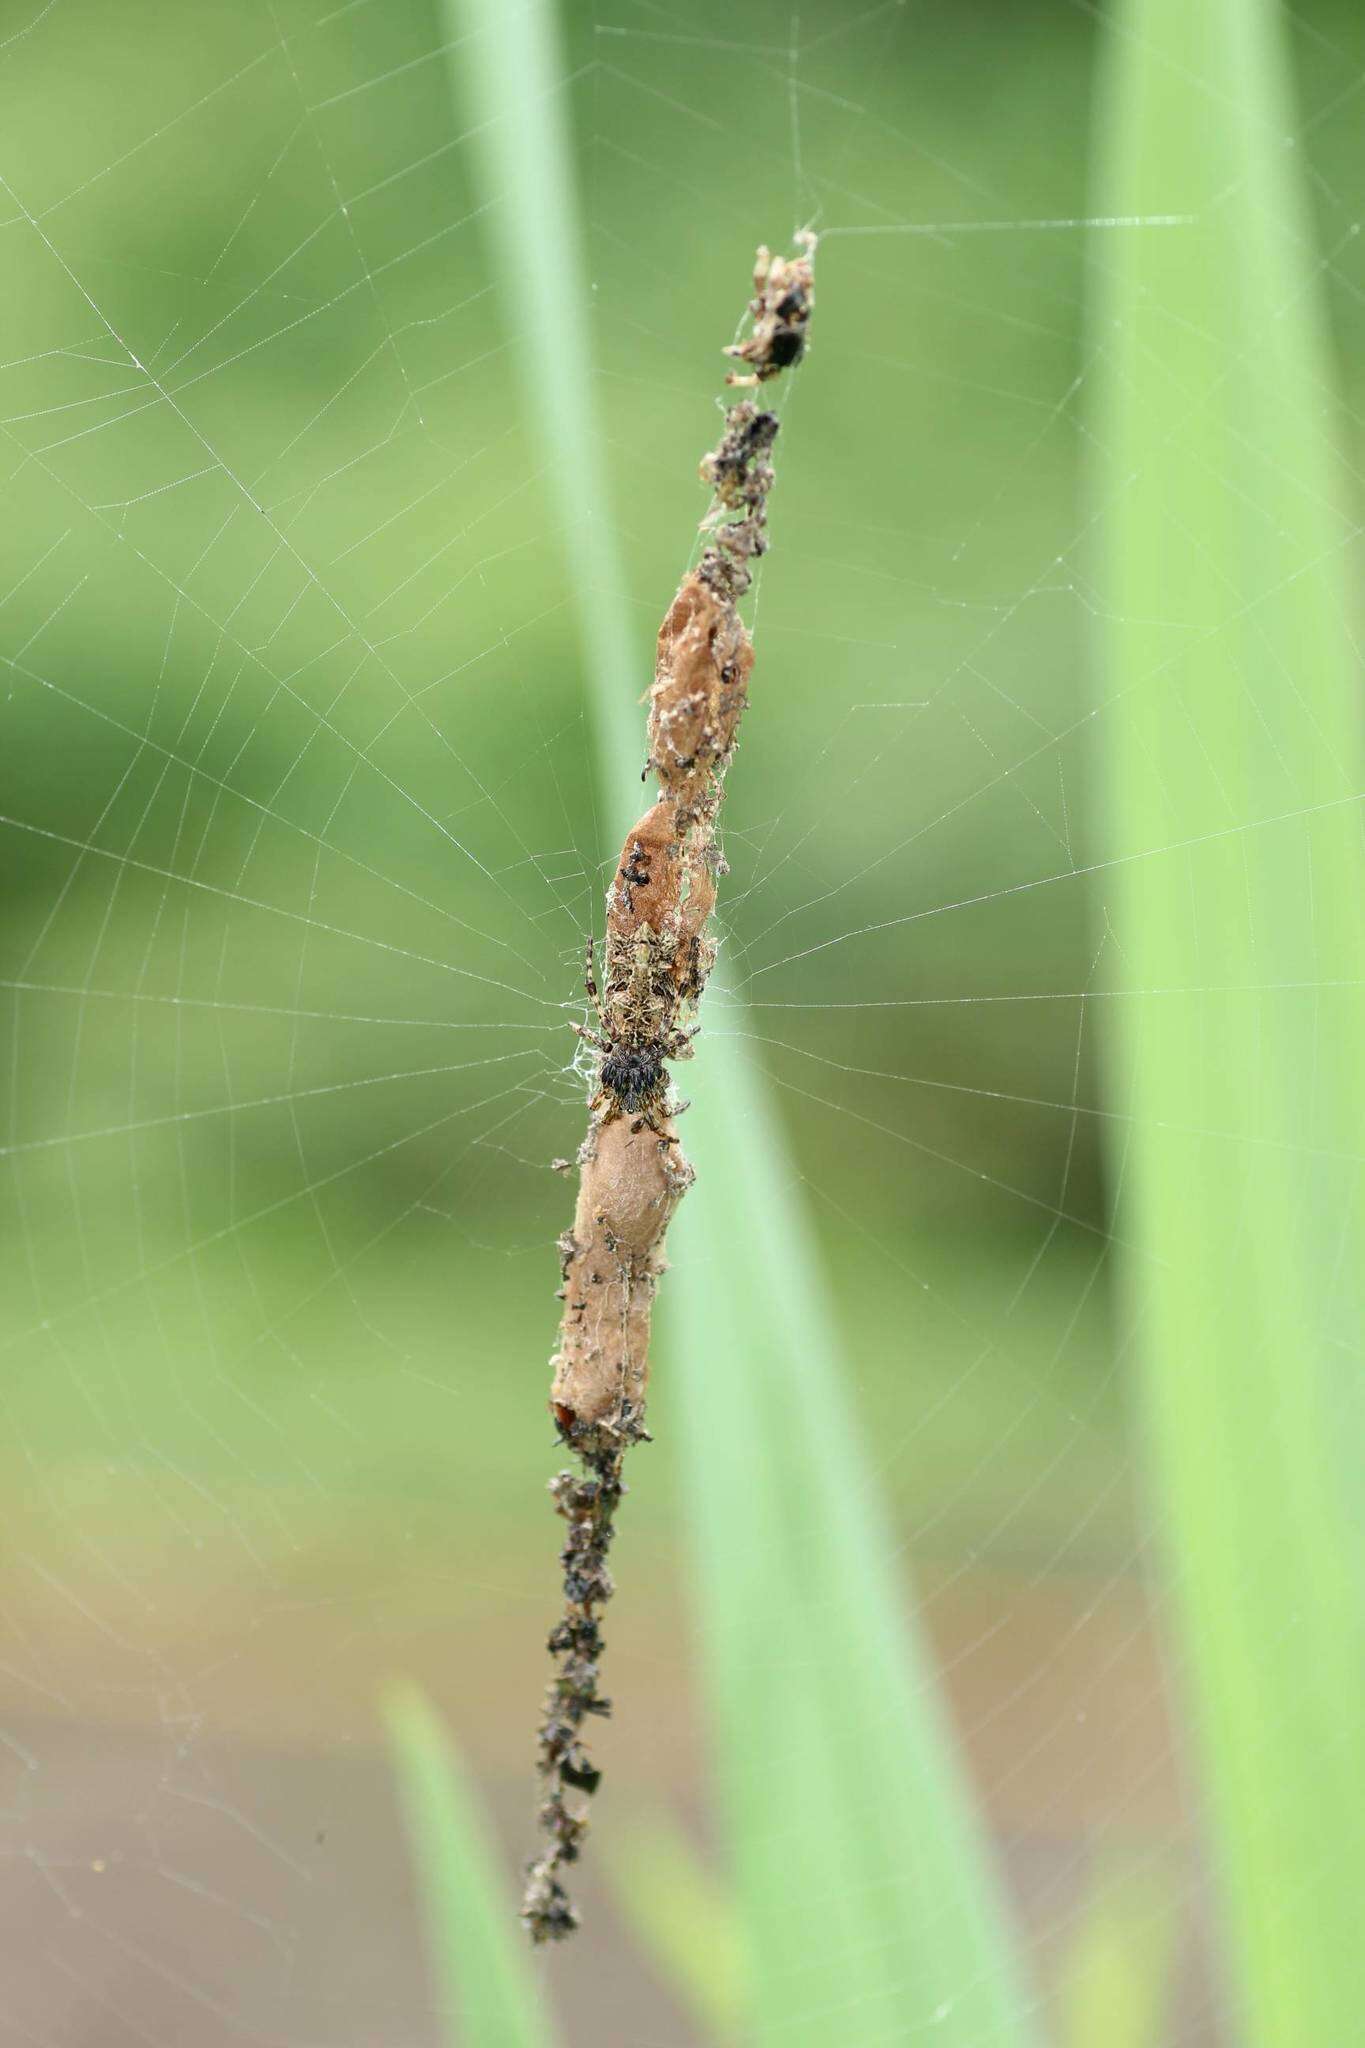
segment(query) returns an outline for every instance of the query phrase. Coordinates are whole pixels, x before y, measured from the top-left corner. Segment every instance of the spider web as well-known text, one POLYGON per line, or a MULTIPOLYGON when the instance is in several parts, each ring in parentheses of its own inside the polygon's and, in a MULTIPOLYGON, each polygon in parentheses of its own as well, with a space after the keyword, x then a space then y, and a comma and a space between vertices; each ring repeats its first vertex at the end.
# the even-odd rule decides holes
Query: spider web
MULTIPOLYGON (((605 877, 563 544, 487 271, 488 214, 451 109, 452 50, 425 0, 228 7, 38 1, 9 9, 0 43, 0 222, 6 279, 0 418, 9 1123, 4 1158, 4 1482, 12 1510, 0 1594, 0 1799, 7 2040, 48 2044, 437 2042, 374 1704, 388 1672, 415 1673, 450 1715, 517 1847, 526 1847, 530 1742, 553 1592, 542 1405, 565 1186, 549 1165, 578 1142, 586 1080, 568 1032, 605 877)), ((1085 832, 1093 601, 1079 479, 1093 361, 1082 338, 1092 8, 660 5, 578 9, 564 85, 583 146, 599 384, 643 680, 702 495, 691 479, 710 434, 706 375, 758 238, 822 229, 817 349, 787 412, 771 555, 757 592, 755 705, 727 802, 723 951, 706 1028, 739 1033, 784 1111, 918 1601, 1046 1998, 1057 2018, 1095 1905, 1120 1888, 1147 1936, 1178 1922, 1160 2040, 1188 2048, 1232 2038, 1206 1955, 1198 1839, 1148 1601, 1108 1217, 1124 1157, 1093 1069, 1122 954, 1085 832)), ((613 1635, 617 1804, 700 1813, 703 1776, 680 1580, 677 1478, 662 1441, 631 1501, 629 1596, 613 1635)), ((1340 319, 1357 320, 1361 24, 1323 4, 1294 17, 1327 266, 1340 319)), ((567 2037, 684 2042, 695 2035, 598 1892, 595 1937, 553 1965, 567 2037)))

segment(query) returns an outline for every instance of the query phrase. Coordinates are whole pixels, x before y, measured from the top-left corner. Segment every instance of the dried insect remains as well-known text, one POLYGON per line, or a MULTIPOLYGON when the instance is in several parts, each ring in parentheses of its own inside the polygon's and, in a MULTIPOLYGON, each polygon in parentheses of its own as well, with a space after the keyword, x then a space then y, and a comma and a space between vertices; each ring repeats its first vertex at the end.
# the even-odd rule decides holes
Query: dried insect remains
MULTIPOLYGON (((545 1699, 539 1738, 543 1851, 529 1868, 522 1916, 536 1942, 564 1937, 578 1924, 562 1876, 579 1855, 587 1825, 585 1801, 601 1778, 585 1747, 584 1722, 611 1710, 598 1688, 603 1644, 598 1615, 615 1588, 606 1563, 629 1445, 644 1439, 650 1321, 668 1221, 693 1178, 672 1122, 686 1105, 673 1098, 667 1065, 691 1054, 696 1009, 716 955, 707 929, 724 866, 715 832, 725 776, 746 702, 754 650, 736 607, 767 544, 766 515, 778 418, 744 398, 728 408, 721 443, 702 460, 701 475, 713 491, 700 563, 684 579, 660 627, 648 722, 648 764, 660 794, 628 835, 606 901, 606 933, 600 986, 590 943, 584 983, 599 1027, 574 1026, 598 1060, 573 1223, 560 1241, 563 1312, 549 1404, 561 1439, 580 1457, 584 1473, 560 1472, 549 1489, 569 1528, 562 1550, 564 1608, 547 1644, 558 1665, 545 1699)), ((729 383, 758 386, 801 359, 813 304, 814 236, 805 233, 790 259, 759 251, 749 337, 725 351, 751 366, 729 383)))
POLYGON ((753 329, 746 339, 725 352, 751 365, 751 374, 730 373, 726 381, 733 385, 757 385, 797 364, 804 352, 808 325, 813 307, 812 264, 816 238, 807 231, 795 237, 801 253, 793 258, 773 257, 766 247, 759 248, 754 275, 754 296, 749 305, 753 329))

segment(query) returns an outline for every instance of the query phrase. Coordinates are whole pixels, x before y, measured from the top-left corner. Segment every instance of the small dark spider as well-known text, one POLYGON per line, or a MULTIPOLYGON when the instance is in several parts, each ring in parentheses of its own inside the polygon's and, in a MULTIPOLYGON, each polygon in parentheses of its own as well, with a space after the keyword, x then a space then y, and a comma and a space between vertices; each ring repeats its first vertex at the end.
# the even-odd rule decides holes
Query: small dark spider
POLYGON ((594 1113, 601 1111, 603 1123, 625 1114, 635 1119, 633 1130, 648 1127, 663 1143, 676 1144, 678 1139, 663 1129, 657 1116, 679 1113, 687 1104, 669 1104, 669 1079, 665 1061, 690 1056, 693 1032, 672 1028, 647 1036, 636 1024, 629 1035, 617 1035, 595 979, 593 940, 588 938, 584 985, 601 1023, 600 1035, 573 1021, 571 1028, 600 1055, 598 1086, 589 1106, 594 1113))

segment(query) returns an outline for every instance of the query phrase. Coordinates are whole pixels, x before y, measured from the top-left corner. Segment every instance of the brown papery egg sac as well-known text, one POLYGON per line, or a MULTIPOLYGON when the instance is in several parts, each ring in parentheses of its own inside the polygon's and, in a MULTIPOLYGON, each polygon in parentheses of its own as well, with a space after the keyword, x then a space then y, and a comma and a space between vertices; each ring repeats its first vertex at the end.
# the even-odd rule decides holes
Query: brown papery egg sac
POLYGON ((655 681, 651 690, 648 733, 651 765, 664 789, 684 807, 706 803, 713 795, 716 777, 727 766, 747 699, 747 685, 754 658, 750 639, 733 606, 693 573, 684 581, 659 631, 655 681))
POLYGON ((619 1432, 631 1413, 643 1415, 652 1306, 658 1275, 664 1270, 663 1241, 673 1211, 693 1176, 685 1161, 646 1127, 636 1130, 624 1116, 599 1126, 586 1142, 592 1157, 581 1160, 582 1172, 572 1231, 561 1239, 564 1308, 551 1392, 551 1411, 562 1434, 577 1439, 598 1431, 619 1432))

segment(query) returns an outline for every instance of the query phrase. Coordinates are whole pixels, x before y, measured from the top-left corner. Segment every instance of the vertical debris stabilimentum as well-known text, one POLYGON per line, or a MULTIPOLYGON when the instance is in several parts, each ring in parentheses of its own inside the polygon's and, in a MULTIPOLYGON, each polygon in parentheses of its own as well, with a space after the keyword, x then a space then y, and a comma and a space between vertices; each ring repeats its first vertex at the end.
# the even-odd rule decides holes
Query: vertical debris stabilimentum
MULTIPOLYGON (((522 1915, 535 1942, 563 1938, 579 1924, 563 1879, 587 1832, 587 1803, 602 1775, 590 1760, 584 1723, 611 1710, 599 1687, 603 1644, 599 1615, 614 1589, 607 1562, 627 1449, 644 1438, 650 1321, 669 1219, 694 1176, 677 1140, 667 1063, 690 1054, 697 1007, 715 956, 707 928, 724 866, 716 834, 720 801, 745 703, 754 650, 736 607, 767 544, 766 517, 777 417, 747 395, 728 405, 721 440, 700 465, 713 494, 699 566, 685 577, 660 627, 648 722, 648 764, 660 794, 628 834, 606 901, 606 937, 599 984, 590 949, 587 986, 598 1028, 576 1027, 594 1051, 596 1080, 586 1136, 578 1153, 579 1189, 572 1228, 560 1240, 563 1312, 549 1404, 561 1439, 580 1459, 581 1472, 562 1471, 549 1483, 556 1510, 565 1519, 563 1612, 547 1643, 556 1663, 538 1732, 543 1851, 529 1866, 522 1915)), ((758 251, 748 335, 725 352, 746 367, 730 372, 726 383, 755 391, 802 358, 813 304, 814 235, 802 233, 789 259, 758 251)))

